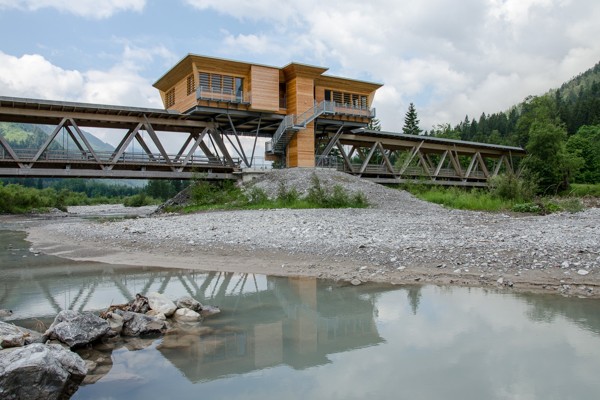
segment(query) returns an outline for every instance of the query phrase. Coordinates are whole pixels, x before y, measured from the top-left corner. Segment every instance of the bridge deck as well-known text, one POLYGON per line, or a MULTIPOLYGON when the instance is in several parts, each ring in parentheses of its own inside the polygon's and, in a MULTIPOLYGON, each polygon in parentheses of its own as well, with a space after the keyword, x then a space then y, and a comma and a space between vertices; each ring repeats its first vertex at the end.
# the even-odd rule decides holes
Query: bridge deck
MULTIPOLYGON (((201 174, 208 179, 234 179, 241 170, 241 166, 252 167, 258 137, 272 135, 282 116, 196 107, 186 113, 157 109, 0 97, 0 121, 54 126, 45 143, 34 149, 12 148, 0 133, 0 177, 63 177, 192 179, 194 175, 201 174), (100 128, 114 132, 122 139, 112 153, 94 150, 82 128, 100 128), (253 144, 251 153, 244 150, 243 136, 253 136, 253 141, 247 137, 244 142, 253 144), (181 146, 175 154, 167 153, 166 144, 181 146), (63 149, 55 144, 62 137, 63 149), (184 143, 175 143, 184 136, 184 143)), ((329 167, 375 181, 385 183, 415 180, 447 185, 485 186, 488 180, 503 172, 518 173, 518 159, 526 155, 522 148, 413 135, 355 129, 356 125, 335 124, 329 125, 317 119, 318 124, 316 166, 329 167)))

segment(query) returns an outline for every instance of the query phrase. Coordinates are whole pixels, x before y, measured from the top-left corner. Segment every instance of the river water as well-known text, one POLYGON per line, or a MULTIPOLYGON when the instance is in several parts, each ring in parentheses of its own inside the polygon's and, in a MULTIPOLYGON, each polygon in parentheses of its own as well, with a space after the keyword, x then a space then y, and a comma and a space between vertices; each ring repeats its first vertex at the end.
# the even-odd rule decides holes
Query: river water
POLYGON ((0 230, 0 307, 14 310, 8 322, 39 329, 50 324, 57 312, 68 309, 96 311, 131 299, 137 293, 160 291, 173 299, 188 294, 205 304, 220 305, 222 313, 194 326, 190 325, 162 338, 127 339, 112 346, 103 345, 78 351, 86 358, 93 360, 96 365, 73 399, 479 399, 594 399, 600 392, 600 302, 596 300, 495 292, 483 289, 369 285, 353 286, 307 278, 282 278, 248 274, 210 273, 183 270, 132 267, 77 262, 30 252, 24 233, 0 230))

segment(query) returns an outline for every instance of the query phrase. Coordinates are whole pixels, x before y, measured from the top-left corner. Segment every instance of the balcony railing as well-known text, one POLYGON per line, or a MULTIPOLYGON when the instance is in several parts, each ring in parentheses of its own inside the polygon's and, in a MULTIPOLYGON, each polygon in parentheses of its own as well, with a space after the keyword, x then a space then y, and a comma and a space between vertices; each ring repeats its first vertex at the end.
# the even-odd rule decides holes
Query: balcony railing
POLYGON ((236 92, 232 90, 221 89, 199 86, 196 90, 196 96, 197 100, 208 100, 226 102, 230 103, 245 104, 250 104, 251 102, 250 92, 236 92))
POLYGON ((340 103, 334 102, 333 105, 334 113, 340 115, 346 115, 364 117, 370 118, 374 118, 376 115, 375 109, 363 106, 361 106, 345 103, 340 103))

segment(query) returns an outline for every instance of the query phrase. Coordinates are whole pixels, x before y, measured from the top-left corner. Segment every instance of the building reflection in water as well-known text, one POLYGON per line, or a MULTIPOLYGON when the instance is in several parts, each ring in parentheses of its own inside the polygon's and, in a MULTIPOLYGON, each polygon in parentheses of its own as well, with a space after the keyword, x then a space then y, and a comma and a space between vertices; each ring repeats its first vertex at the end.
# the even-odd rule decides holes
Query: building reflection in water
POLYGON ((234 295, 213 298, 218 301, 224 311, 222 316, 199 328, 190 328, 186 334, 166 335, 157 349, 192 382, 210 380, 233 373, 242 373, 283 364, 299 369, 329 363, 328 355, 384 342, 377 332, 375 321, 374 296, 385 288, 375 288, 333 287, 331 283, 323 282, 313 278, 280 278, 266 277, 267 289, 260 292, 248 293, 240 299, 234 295), (258 309, 257 303, 265 306, 258 309))

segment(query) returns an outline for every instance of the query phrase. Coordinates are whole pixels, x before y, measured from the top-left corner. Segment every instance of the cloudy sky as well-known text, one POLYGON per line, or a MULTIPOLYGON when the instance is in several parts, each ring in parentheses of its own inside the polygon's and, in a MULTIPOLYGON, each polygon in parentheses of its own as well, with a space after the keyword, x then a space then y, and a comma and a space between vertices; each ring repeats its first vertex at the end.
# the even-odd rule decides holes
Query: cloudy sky
POLYGON ((414 1, 370 0, 301 0, 297 1, 267 0, 0 0, 0 95, 140 106, 161 107, 158 92, 150 85, 179 60, 189 53, 281 66, 293 61, 328 67, 331 74, 384 83, 376 96, 375 105, 384 130, 400 131, 409 102, 415 102, 423 130, 441 123, 457 123, 467 115, 472 116, 504 110, 531 94, 541 94, 600 62, 600 4, 598 0, 427 0, 414 1))

